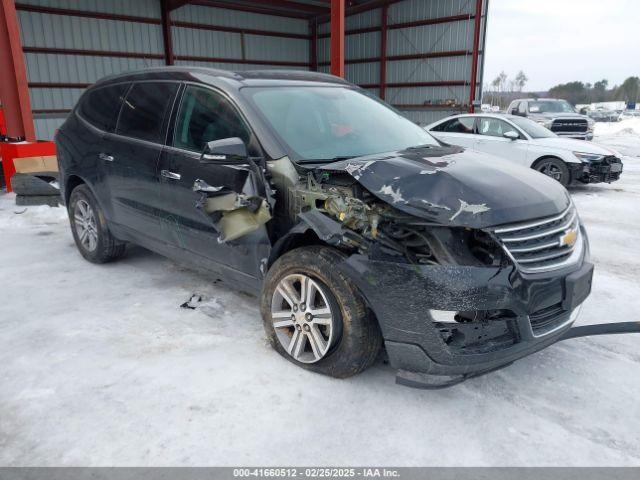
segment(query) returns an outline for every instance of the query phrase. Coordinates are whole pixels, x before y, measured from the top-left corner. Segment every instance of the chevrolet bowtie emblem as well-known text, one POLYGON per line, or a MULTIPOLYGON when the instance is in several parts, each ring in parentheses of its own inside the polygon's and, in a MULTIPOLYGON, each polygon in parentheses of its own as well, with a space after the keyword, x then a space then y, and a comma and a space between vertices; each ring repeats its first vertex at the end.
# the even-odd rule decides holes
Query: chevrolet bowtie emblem
POLYGON ((560 237, 559 242, 561 247, 563 246, 567 246, 571 247, 574 246, 577 240, 578 235, 577 230, 572 229, 564 232, 564 234, 560 237))

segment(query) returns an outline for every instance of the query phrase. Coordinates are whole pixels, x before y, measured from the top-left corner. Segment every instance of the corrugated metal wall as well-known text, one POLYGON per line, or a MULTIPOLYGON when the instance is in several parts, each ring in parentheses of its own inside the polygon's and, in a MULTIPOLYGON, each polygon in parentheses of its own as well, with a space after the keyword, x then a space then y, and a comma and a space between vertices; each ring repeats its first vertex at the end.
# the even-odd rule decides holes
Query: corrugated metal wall
MULTIPOLYGON (((17 6, 37 137, 49 140, 86 87, 105 75, 165 64, 159 0, 21 0, 17 6), (93 18, 81 12, 122 16, 126 19, 93 18)), ((426 124, 455 112, 468 109, 476 0, 404 0, 387 6, 386 69, 385 100, 398 107, 415 121, 426 124), (443 21, 453 16, 455 21, 443 21)), ((171 13, 171 32, 176 65, 195 65, 236 70, 263 68, 283 68, 310 69, 309 24, 307 20, 187 4, 171 13), (277 36, 259 34, 261 31, 276 32, 277 36)), ((346 76, 348 80, 364 86, 374 94, 381 95, 381 31, 382 7, 346 17, 346 76)), ((319 71, 329 72, 329 23, 320 23, 318 27, 317 59, 319 71)), ((488 1, 485 1, 480 48, 484 46, 484 26, 488 1)), ((483 84, 480 71, 478 85, 483 84)))
MULTIPOLYGON (((474 27, 476 0, 406 0, 389 5, 387 14, 386 69, 386 85, 385 100, 396 106, 410 118, 418 123, 427 124, 455 113, 469 109, 474 27), (426 55, 436 53, 444 56, 448 51, 451 55, 432 58, 419 58, 405 59, 393 57, 426 55), (420 83, 437 83, 437 86, 419 86, 420 83), (449 17, 455 17, 453 21, 445 21, 449 17)), ((361 30, 370 27, 380 27, 382 23, 382 8, 347 17, 346 24, 347 35, 345 40, 346 78, 350 81, 366 86, 373 93, 380 94, 380 50, 381 46, 380 31, 348 34, 349 30, 361 30), (364 63, 349 63, 361 59, 372 59, 364 63)), ((320 38, 318 42, 318 59, 321 71, 329 72, 329 38, 320 38)), ((483 4, 483 16, 481 22, 480 50, 477 95, 478 99, 482 82, 481 68, 483 63, 484 29, 488 4, 486 0, 483 4)), ((328 34, 330 27, 327 22, 319 25, 319 35, 328 34)))
MULTIPOLYGON (((117 20, 35 11, 17 6, 37 138, 50 139, 86 87, 100 78, 111 74, 165 64, 159 0, 20 0, 21 5, 141 17, 149 22, 117 20), (82 54, 68 50, 116 52, 118 56, 82 54), (43 53, 43 49, 56 51, 43 53)), ((286 68, 309 69, 309 41, 305 38, 289 38, 171 26, 176 65, 197 65, 236 70, 263 68, 286 68), (287 65, 273 64, 268 61, 281 61, 287 65), (242 60, 237 64, 229 59, 242 60), (185 57, 199 60, 180 59, 185 57)), ((188 5, 171 12, 172 21, 179 23, 274 31, 306 37, 309 33, 307 20, 188 5)))

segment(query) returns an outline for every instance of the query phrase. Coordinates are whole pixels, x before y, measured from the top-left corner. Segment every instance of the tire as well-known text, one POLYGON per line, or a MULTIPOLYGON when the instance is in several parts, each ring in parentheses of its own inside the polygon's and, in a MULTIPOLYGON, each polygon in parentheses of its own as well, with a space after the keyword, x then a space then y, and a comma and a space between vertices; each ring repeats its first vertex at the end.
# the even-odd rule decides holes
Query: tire
POLYGON ((91 191, 86 185, 79 185, 71 192, 68 209, 72 233, 77 247, 84 258, 90 262, 100 264, 112 261, 123 256, 127 245, 116 239, 110 232, 103 212, 91 191), (85 236, 82 236, 83 226, 81 219, 90 226, 85 236))
POLYGON ((33 196, 40 196, 59 195, 60 191, 57 185, 58 174, 54 172, 49 173, 48 172, 34 174, 30 173, 15 173, 11 178, 11 186, 16 195, 33 196))
POLYGON ((276 261, 267 273, 261 295, 261 310, 266 334, 273 348, 288 360, 308 370, 338 378, 346 378, 360 373, 373 363, 381 349, 382 337, 378 324, 367 308, 361 295, 350 280, 340 272, 337 266, 346 257, 336 249, 322 246, 300 247, 286 253, 276 261), (294 308, 280 292, 285 290, 288 297, 298 296, 293 301, 294 305, 300 300, 302 283, 304 278, 310 292, 314 291, 308 310, 300 301, 298 310, 294 312, 294 308), (318 315, 309 319, 309 311, 318 315), (298 330, 296 343, 292 341, 298 330), (288 314, 296 316, 295 322, 288 314), (286 286, 294 286, 294 292, 286 286))
POLYGON ((562 160, 554 157, 547 157, 536 161, 532 168, 539 172, 551 177, 555 179, 565 187, 570 184, 570 173, 568 168, 562 160))

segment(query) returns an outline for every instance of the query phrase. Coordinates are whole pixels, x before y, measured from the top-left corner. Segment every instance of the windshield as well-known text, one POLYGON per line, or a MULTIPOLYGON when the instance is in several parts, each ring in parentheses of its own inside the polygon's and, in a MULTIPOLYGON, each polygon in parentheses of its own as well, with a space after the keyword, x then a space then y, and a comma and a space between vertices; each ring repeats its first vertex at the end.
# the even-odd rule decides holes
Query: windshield
POLYGON ((576 113, 574 108, 565 100, 559 100, 557 101, 531 101, 529 104, 529 109, 530 113, 554 113, 561 112, 568 113, 576 113))
POLYGON ((535 139, 540 138, 548 138, 554 137, 558 136, 546 128, 539 124, 534 121, 521 117, 513 117, 509 119, 517 126, 527 133, 530 137, 535 139))
POLYGON ((437 141, 424 130, 381 102, 366 94, 352 88, 315 86, 244 88, 243 93, 249 97, 282 141, 287 145, 295 161, 324 161, 393 151, 421 145, 439 145, 437 141))

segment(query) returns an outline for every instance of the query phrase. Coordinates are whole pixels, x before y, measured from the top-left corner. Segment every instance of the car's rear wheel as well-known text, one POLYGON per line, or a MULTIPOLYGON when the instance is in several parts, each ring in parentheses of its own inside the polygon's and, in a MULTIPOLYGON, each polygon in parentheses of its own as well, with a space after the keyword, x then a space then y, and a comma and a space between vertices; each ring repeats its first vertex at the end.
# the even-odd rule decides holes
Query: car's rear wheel
POLYGON ((115 238, 110 232, 104 215, 90 189, 85 185, 80 185, 72 191, 69 201, 68 210, 73 237, 77 247, 84 258, 93 263, 105 263, 117 259, 124 254, 126 245, 115 238))
POLYGON ((552 157, 539 159, 533 166, 534 169, 556 180, 564 186, 566 187, 570 182, 570 173, 568 168, 562 160, 552 157))
POLYGON ((348 377, 361 372, 374 362, 380 350, 382 342, 381 334, 376 321, 368 310, 361 295, 348 279, 338 270, 337 265, 344 260, 344 255, 334 249, 321 246, 299 248, 288 252, 275 262, 267 274, 261 298, 261 309, 266 333, 273 348, 290 361, 312 371, 340 378, 348 377))

